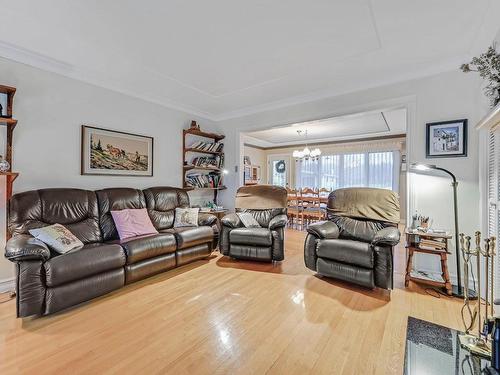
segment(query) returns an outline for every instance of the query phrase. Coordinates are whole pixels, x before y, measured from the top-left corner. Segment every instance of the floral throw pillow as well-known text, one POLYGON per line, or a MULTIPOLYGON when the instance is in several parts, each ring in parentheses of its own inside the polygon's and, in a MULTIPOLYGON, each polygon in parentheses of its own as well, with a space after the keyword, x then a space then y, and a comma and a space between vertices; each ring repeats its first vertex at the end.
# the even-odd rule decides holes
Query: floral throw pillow
POLYGON ((199 208, 175 208, 175 217, 174 226, 175 228, 180 227, 198 227, 198 222, 199 208))
POLYGON ((71 250, 84 246, 84 244, 72 233, 67 228, 60 224, 53 224, 45 227, 34 229, 29 230, 29 233, 34 237, 48 245, 52 249, 57 252, 63 254, 71 250))

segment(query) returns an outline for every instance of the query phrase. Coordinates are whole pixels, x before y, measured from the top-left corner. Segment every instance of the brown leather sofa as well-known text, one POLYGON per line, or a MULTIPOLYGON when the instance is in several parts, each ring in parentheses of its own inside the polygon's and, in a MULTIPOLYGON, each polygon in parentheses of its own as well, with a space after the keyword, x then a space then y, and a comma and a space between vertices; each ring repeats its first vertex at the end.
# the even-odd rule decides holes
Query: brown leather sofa
POLYGON ((199 214, 199 227, 173 228, 176 207, 189 207, 189 198, 184 190, 170 187, 153 187, 143 191, 129 188, 115 188, 92 191, 76 189, 46 189, 23 192, 13 196, 9 205, 9 233, 13 236, 6 244, 5 257, 16 264, 17 317, 50 314, 110 292, 128 284, 193 261, 208 257, 217 244, 217 218, 208 214, 199 214), (126 208, 147 208, 152 222, 160 233, 120 240, 110 212, 126 208), (42 242, 32 237, 27 230, 54 224, 59 223, 65 226, 85 244, 83 248, 64 254, 54 253, 42 242))
POLYGON ((223 217, 221 221, 220 252, 232 258, 256 261, 284 261, 284 232, 287 222, 287 191, 283 187, 267 185, 241 186, 237 192, 235 204, 236 212, 223 217), (256 220, 260 226, 259 228, 246 228, 236 213, 250 213, 256 220))
POLYGON ((312 224, 307 229, 308 234, 304 244, 304 259, 306 267, 321 275, 357 284, 369 288, 393 289, 393 248, 399 243, 400 233, 397 228, 400 218, 399 198, 396 193, 389 190, 370 188, 347 188, 333 191, 329 196, 327 207, 327 221, 312 224))

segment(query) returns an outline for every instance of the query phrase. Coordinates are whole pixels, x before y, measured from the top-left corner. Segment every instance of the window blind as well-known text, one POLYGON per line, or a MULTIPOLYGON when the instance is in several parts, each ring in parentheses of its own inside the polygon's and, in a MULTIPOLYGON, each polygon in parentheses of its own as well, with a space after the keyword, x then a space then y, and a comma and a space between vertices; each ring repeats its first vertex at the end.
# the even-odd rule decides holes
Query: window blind
POLYGON ((399 187, 400 151, 378 151, 376 152, 348 153, 344 154, 324 155, 315 160, 311 159, 296 162, 296 169, 295 188, 302 188, 307 187, 314 188, 326 188, 330 190, 348 187, 370 187, 383 188, 397 191, 399 187))

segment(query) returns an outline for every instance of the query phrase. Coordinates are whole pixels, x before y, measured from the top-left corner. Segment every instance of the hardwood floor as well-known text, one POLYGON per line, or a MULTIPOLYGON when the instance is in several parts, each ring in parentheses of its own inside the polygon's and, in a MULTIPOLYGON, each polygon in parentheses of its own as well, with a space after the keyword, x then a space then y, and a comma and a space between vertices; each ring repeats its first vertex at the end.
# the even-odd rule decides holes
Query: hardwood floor
POLYGON ((302 248, 304 233, 288 229, 286 240, 286 260, 280 264, 263 264, 229 260, 216 255, 207 262, 198 262, 129 286, 111 294, 58 314, 36 319, 15 319, 15 301, 0 305, 0 374, 174 374, 402 374, 404 358, 407 316, 412 316, 454 328, 460 328, 460 300, 443 296, 439 299, 428 295, 416 284, 405 290, 401 279, 392 293, 365 290, 339 282, 317 277, 303 266, 302 248))

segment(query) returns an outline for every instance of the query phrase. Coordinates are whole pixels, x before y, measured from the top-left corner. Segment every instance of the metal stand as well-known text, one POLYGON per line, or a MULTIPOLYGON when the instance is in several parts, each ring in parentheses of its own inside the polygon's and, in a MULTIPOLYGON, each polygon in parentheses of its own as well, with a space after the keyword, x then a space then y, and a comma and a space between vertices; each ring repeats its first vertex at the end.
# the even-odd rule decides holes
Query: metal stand
POLYGON ((495 237, 485 239, 484 250, 481 246, 481 234, 478 230, 475 234, 475 249, 471 251, 471 237, 460 234, 460 247, 464 264, 464 304, 461 311, 462 319, 465 330, 465 334, 460 334, 459 339, 462 347, 474 354, 488 358, 491 358, 491 346, 487 340, 493 329, 493 323, 494 307, 493 308, 494 297, 493 285, 494 275, 495 237), (470 263, 473 257, 476 257, 477 275, 477 302, 475 308, 471 310, 470 301, 470 297, 468 293, 469 276, 468 275, 470 263), (481 257, 484 258, 485 284, 485 306, 483 312, 481 290, 481 273, 482 269, 481 262, 481 257), (471 331, 477 321, 477 335, 471 334, 471 331), (484 311, 484 318, 482 314, 484 311))

